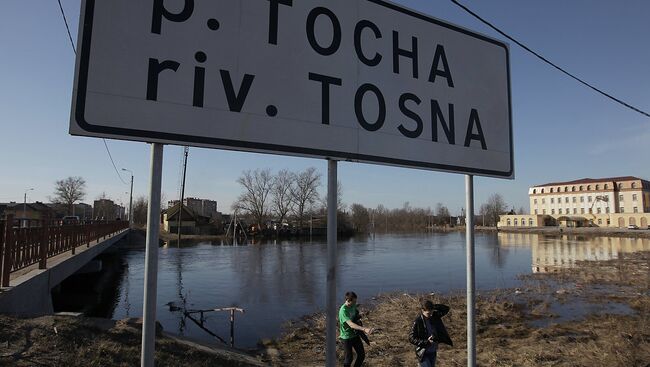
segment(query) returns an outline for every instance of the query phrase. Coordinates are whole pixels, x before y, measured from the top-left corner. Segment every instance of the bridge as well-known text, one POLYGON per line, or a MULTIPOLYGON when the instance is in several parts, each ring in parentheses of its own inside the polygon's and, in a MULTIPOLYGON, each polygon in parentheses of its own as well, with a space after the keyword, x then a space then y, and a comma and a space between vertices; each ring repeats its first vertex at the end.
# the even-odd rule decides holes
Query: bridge
POLYGON ((64 225, 45 221, 41 227, 16 228, 13 216, 8 216, 6 220, 0 222, 0 313, 22 316, 33 316, 53 313, 51 290, 71 275, 79 271, 96 257, 125 236, 129 230, 128 221, 101 222, 85 224, 64 225))

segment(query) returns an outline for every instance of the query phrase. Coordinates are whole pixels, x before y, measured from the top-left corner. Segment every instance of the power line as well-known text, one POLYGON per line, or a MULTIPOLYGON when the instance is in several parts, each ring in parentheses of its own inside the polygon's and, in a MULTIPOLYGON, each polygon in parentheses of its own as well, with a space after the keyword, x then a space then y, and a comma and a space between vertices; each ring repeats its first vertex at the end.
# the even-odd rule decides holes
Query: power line
POLYGON ((474 17, 500 34, 535 56, 544 62, 550 65, 564 74, 604 96, 622 105, 647 117, 650 117, 650 114, 623 101, 615 97, 570 73, 561 67, 550 61, 541 55, 507 34, 469 9, 465 6, 461 4, 456 0, 449 0, 474 17))
POLYGON ((76 48, 72 38, 70 30, 65 13, 61 3, 61 0, 57 0, 59 5, 60 9, 65 25, 73 51, 75 54, 76 56, 76 48))
MULTIPOLYGON (((57 0, 65 26, 67 31, 72 49, 76 57, 77 54, 76 48, 73 40, 71 34, 70 30, 64 10, 61 3, 61 0, 57 0)), ((123 179, 120 174, 113 160, 112 155, 105 139, 103 137, 102 139, 105 147, 108 154, 110 160, 118 177, 123 184, 127 184, 123 179)))
POLYGON ((117 175, 122 183, 126 185, 127 183, 122 178, 115 164, 110 151, 107 144, 106 140, 102 138, 103 141, 106 148, 106 150, 113 166, 117 175))

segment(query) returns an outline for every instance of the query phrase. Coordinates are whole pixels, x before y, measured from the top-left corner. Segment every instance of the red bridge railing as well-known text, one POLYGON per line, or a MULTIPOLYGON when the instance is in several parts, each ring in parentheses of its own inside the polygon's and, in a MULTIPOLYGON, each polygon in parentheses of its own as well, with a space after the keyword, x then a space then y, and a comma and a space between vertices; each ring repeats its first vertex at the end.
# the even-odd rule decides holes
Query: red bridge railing
POLYGON ((89 248, 92 242, 115 234, 128 228, 128 221, 99 222, 86 224, 70 224, 62 225, 58 222, 51 222, 45 221, 41 227, 23 228, 15 228, 13 216, 9 215, 6 220, 0 222, 0 284, 3 288, 9 286, 10 273, 38 263, 40 269, 47 269, 47 259, 65 252, 70 251, 74 255, 77 248, 84 245, 89 248))

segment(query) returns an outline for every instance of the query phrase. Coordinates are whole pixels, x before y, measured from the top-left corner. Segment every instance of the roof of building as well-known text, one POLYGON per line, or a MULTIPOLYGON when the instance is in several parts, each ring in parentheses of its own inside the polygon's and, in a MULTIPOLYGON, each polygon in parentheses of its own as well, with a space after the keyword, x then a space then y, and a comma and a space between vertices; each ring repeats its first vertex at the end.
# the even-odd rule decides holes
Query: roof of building
POLYGON ((585 178, 572 181, 559 182, 555 182, 538 185, 533 186, 535 187, 548 186, 558 186, 565 185, 582 184, 602 182, 608 182, 629 181, 636 180, 647 181, 640 178, 632 176, 622 176, 620 177, 598 178, 597 179, 589 178, 585 178))

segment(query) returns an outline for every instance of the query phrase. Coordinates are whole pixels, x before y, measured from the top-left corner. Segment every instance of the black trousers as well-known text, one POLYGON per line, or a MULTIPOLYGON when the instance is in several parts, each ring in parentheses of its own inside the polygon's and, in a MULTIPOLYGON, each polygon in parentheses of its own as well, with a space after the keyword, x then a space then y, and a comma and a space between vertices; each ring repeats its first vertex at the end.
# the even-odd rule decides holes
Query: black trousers
POLYGON ((361 367, 365 358, 365 351, 360 337, 357 336, 350 339, 341 339, 344 347, 344 367, 348 367, 352 366, 353 356, 352 348, 356 353, 356 359, 353 367, 361 367))

